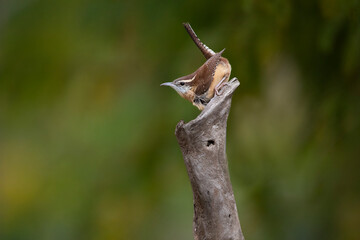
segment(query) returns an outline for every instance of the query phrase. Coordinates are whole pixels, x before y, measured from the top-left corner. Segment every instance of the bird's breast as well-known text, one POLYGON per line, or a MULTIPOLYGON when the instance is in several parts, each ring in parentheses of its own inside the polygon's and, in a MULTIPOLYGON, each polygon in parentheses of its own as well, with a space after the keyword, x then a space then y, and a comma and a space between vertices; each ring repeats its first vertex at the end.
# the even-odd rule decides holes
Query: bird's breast
POLYGON ((207 98, 211 99, 214 95, 215 91, 215 88, 225 76, 227 78, 223 81, 226 82, 229 80, 229 79, 231 71, 231 66, 226 58, 221 58, 221 60, 217 66, 215 70, 213 80, 209 88, 209 90, 207 93, 207 98))

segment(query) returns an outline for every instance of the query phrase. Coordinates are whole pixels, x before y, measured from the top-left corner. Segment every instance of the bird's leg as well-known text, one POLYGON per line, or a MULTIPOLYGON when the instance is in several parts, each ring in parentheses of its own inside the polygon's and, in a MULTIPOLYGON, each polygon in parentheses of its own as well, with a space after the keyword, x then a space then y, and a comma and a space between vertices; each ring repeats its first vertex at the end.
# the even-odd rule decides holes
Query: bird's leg
POLYGON ((215 90, 216 95, 218 96, 220 95, 219 90, 224 86, 228 84, 227 82, 223 82, 228 78, 228 75, 225 75, 220 82, 216 85, 215 90))

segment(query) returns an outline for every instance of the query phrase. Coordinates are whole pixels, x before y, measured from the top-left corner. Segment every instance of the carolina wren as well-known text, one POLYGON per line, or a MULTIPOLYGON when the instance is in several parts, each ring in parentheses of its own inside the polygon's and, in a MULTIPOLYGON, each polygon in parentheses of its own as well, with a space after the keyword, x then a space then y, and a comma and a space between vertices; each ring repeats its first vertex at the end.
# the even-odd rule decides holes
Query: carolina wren
POLYGON ((203 54, 207 60, 205 63, 194 72, 188 75, 178 78, 172 82, 167 82, 160 85, 163 86, 171 86, 180 96, 189 101, 200 110, 203 110, 209 101, 213 98, 215 94, 219 95, 220 88, 229 81, 231 70, 231 66, 228 60, 221 56, 225 49, 217 53, 216 53, 200 41, 189 23, 182 23, 194 42, 203 54))

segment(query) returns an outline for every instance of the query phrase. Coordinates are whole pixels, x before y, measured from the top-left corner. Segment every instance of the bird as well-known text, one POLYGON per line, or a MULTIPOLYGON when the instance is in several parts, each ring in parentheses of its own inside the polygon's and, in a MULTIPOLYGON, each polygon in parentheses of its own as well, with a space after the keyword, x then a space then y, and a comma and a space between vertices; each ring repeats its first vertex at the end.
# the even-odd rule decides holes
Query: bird
POLYGON ((221 56, 225 49, 224 49, 216 53, 202 42, 196 34, 189 23, 183 23, 186 30, 196 45, 200 50, 206 59, 206 62, 191 74, 178 78, 171 82, 162 83, 161 86, 168 86, 172 88, 183 98, 189 101, 202 112, 205 107, 215 95, 220 95, 219 91, 229 80, 231 72, 231 66, 228 60, 221 56))

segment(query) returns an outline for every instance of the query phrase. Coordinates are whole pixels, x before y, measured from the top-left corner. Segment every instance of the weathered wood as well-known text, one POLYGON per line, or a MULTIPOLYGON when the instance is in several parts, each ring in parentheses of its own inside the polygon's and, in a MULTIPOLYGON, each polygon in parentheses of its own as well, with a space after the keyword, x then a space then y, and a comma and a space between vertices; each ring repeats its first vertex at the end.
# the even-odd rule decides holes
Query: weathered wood
POLYGON ((180 121, 176 128, 175 134, 181 149, 193 191, 194 211, 193 228, 195 240, 240 240, 244 239, 239 220, 235 200, 229 175, 226 153, 226 138, 227 120, 230 109, 232 95, 235 90, 240 84, 236 78, 234 78, 220 90, 221 95, 214 97, 200 114, 197 118, 187 123, 180 121))

